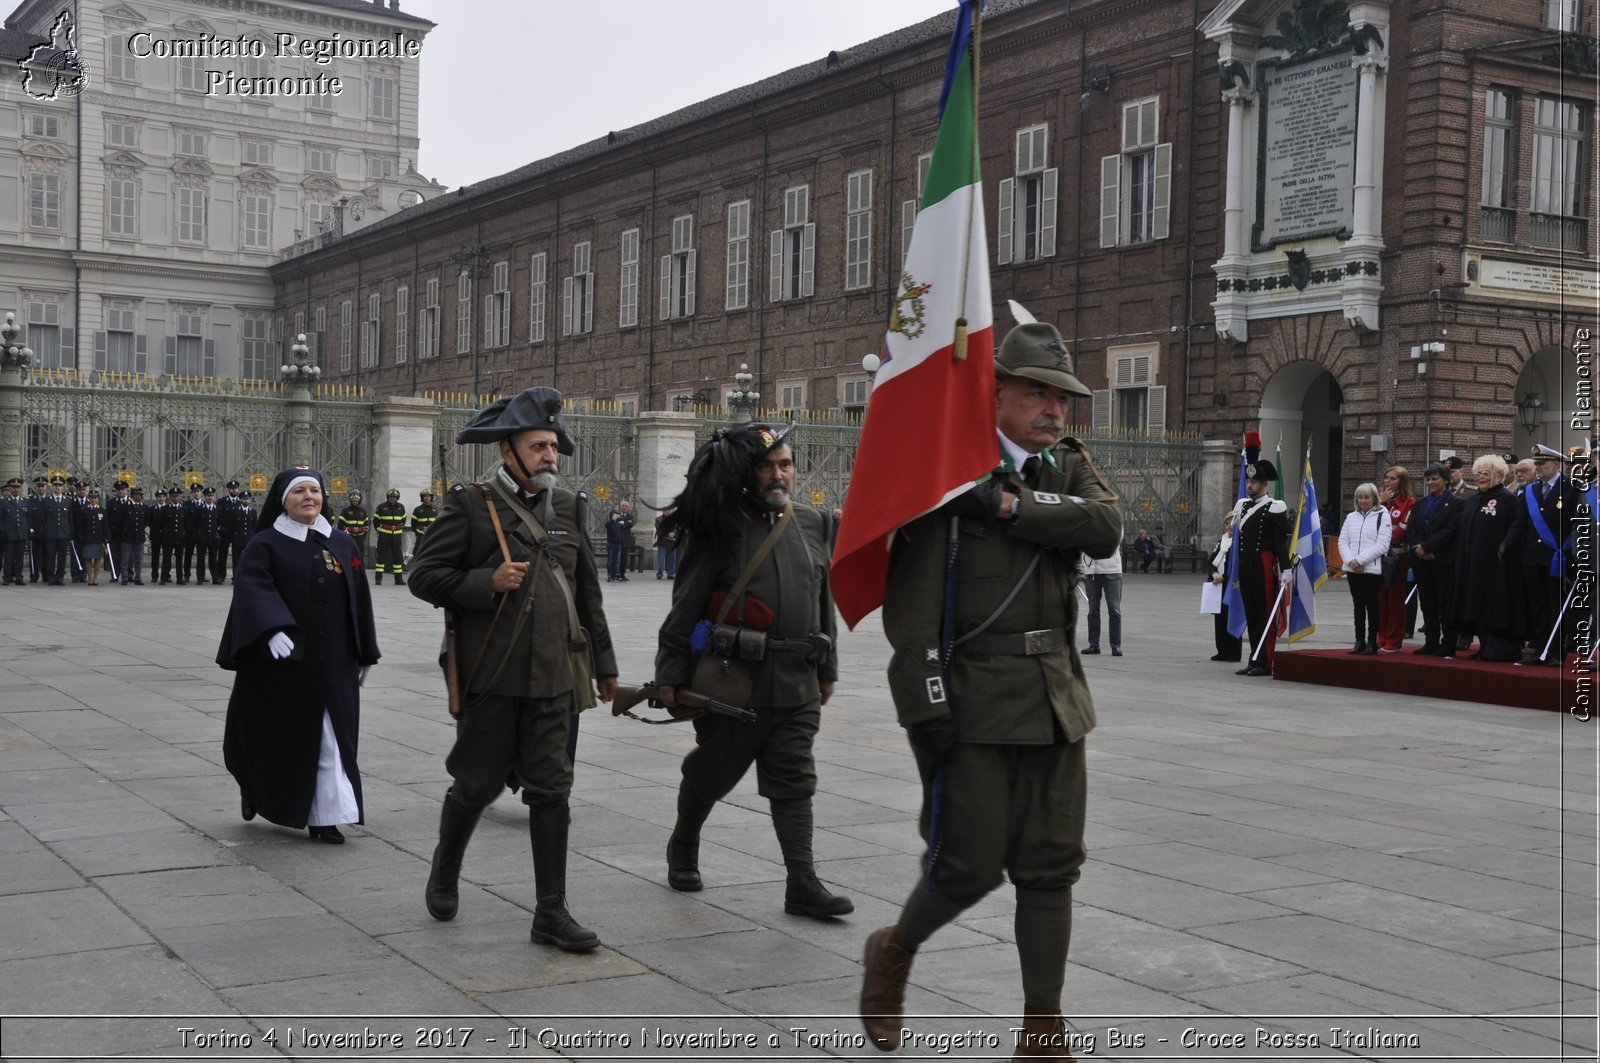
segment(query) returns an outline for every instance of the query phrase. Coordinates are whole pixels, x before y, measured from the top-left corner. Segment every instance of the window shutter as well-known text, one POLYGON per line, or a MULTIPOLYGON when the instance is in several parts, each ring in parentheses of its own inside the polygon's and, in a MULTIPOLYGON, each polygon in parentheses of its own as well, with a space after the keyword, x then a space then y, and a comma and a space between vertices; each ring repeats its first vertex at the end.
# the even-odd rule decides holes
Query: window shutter
POLYGON ((62 364, 69 368, 76 368, 77 362, 75 351, 75 329, 65 327, 60 329, 60 347, 62 364))
POLYGON ((783 279, 783 230, 778 230, 771 233, 770 246, 770 263, 769 302, 780 302, 784 297, 783 279))
POLYGON ((659 285, 660 309, 659 316, 663 321, 672 318, 672 255, 668 254, 661 257, 660 262, 659 285))
POLYGON ((1154 240, 1168 238, 1170 223, 1171 175, 1171 143, 1157 145, 1154 152, 1154 179, 1152 231, 1151 235, 1154 240))
POLYGON ((169 335, 165 337, 164 371, 167 376, 175 376, 177 368, 176 337, 169 335))
POLYGON ((495 309, 495 298, 492 292, 484 295, 483 322, 483 344, 486 349, 495 346, 496 335, 498 324, 498 316, 495 309))
POLYGON ((94 368, 98 371, 105 371, 107 367, 107 340, 105 331, 95 330, 94 335, 94 368))
POLYGON ((1104 156, 1101 161, 1101 204, 1100 247, 1116 247, 1119 236, 1121 155, 1104 156))
POLYGON ((693 316, 695 312, 696 280, 696 251, 691 249, 687 253, 685 257, 685 316, 693 316))
POLYGON ((1041 257, 1049 257, 1054 255, 1056 250, 1056 228, 1058 173, 1057 168, 1049 168, 1043 172, 1041 185, 1040 224, 1039 244, 1041 257))
POLYGON ((815 223, 807 223, 804 227, 802 235, 800 293, 803 298, 814 295, 815 227, 815 223))
POLYGON ((215 344, 213 339, 208 338, 203 341, 203 376, 208 377, 215 377, 215 344))
POLYGON ((1013 259, 1015 179, 1005 178, 999 182, 997 234, 998 243, 997 254, 997 264, 1003 265, 1011 263, 1013 259))
POLYGON ((563 279, 563 305, 562 334, 570 336, 573 330, 573 294, 574 278, 569 276, 563 279))
POLYGON ((1150 386, 1147 391, 1147 409, 1146 426, 1149 431, 1157 433, 1164 433, 1166 429, 1165 421, 1166 415, 1166 386, 1150 386))
POLYGON ((917 200, 905 200, 902 204, 902 265, 904 265, 909 253, 917 211, 917 200))
POLYGON ((135 335, 135 370, 142 374, 148 372, 147 336, 141 333, 135 335))
POLYGON ((593 273, 586 273, 583 287, 582 312, 582 332, 586 334, 592 332, 593 296, 593 273))
POLYGON ((1091 432, 1101 433, 1110 429, 1111 425, 1112 403, 1112 393, 1110 389, 1098 389, 1093 391, 1092 400, 1092 417, 1091 432))

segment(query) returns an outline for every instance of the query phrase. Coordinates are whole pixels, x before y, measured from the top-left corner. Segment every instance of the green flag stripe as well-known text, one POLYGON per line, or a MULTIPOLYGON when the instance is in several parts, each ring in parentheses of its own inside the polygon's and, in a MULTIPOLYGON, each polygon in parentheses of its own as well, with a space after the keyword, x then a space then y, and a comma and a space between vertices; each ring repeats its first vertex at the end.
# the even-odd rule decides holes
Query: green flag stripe
POLYGON ((944 199, 956 190, 976 183, 978 179, 974 148, 975 124, 970 48, 962 57, 950 93, 939 129, 921 204, 923 209, 944 199))

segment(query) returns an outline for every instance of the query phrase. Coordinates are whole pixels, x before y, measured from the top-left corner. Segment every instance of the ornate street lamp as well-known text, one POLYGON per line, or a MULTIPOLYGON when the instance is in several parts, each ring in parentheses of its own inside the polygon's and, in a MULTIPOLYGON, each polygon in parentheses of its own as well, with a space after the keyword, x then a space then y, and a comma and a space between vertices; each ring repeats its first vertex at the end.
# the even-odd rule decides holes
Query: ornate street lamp
POLYGON ((313 465, 314 448, 312 424, 314 411, 310 388, 321 376, 321 368, 311 362, 305 334, 299 334, 290 351, 292 362, 280 367, 280 376, 287 390, 289 459, 291 463, 300 462, 313 465))
POLYGON ((748 365, 742 363, 739 372, 734 375, 735 388, 727 393, 726 398, 733 420, 746 423, 754 420, 755 413, 759 400, 759 393, 751 388, 753 377, 748 370, 748 365))
POLYGON ((25 345, 19 345, 18 340, 22 333, 22 328, 15 323, 15 313, 7 312, 4 326, 0 328, 0 369, 12 370, 26 368, 32 361, 33 351, 25 345))
POLYGON ((7 312, 4 325, 0 329, 0 483, 6 478, 21 476, 22 472, 22 418, 23 404, 22 371, 33 361, 33 352, 25 345, 18 343, 23 331, 16 323, 14 313, 7 312))
POLYGON ((308 387, 319 379, 321 374, 321 368, 310 361, 310 353, 305 334, 299 334, 290 351, 292 363, 280 366, 280 378, 289 387, 308 387))
POLYGON ((1522 427, 1529 435, 1533 435, 1537 430, 1541 422, 1544 404, 1537 392, 1530 390, 1525 395, 1523 399, 1515 404, 1522 427))

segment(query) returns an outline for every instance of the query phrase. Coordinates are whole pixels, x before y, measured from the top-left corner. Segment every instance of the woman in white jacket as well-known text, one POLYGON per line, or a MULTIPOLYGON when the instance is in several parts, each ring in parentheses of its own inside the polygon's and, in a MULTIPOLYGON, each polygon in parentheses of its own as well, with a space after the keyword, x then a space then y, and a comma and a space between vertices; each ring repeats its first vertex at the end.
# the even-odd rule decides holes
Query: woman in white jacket
POLYGON ((1339 549, 1354 602, 1355 645, 1351 654, 1376 655, 1379 630, 1378 606, 1381 587, 1381 560, 1388 550, 1392 534, 1391 519, 1386 509, 1378 504, 1378 493, 1374 484, 1367 482, 1357 487, 1354 493, 1355 509, 1348 514, 1341 527, 1339 549))

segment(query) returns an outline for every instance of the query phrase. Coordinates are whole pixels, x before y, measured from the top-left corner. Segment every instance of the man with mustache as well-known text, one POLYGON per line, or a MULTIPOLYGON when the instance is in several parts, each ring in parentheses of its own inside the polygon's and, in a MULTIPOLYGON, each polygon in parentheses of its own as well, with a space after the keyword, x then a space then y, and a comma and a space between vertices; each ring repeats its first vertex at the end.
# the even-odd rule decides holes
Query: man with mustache
POLYGON ((1071 890, 1085 857, 1085 740, 1096 721, 1075 638, 1079 556, 1112 557, 1122 541, 1119 501, 1076 440, 1063 437, 1069 401, 1093 393, 1073 375, 1071 356, 1054 325, 1032 321, 1012 329, 995 355, 997 440, 974 441, 995 453, 996 466, 976 486, 895 532, 883 609, 884 631, 894 651, 888 669, 889 687, 924 783, 920 827, 927 848, 920 875, 896 921, 867 937, 860 1005, 864 1025, 876 1048, 889 1052, 903 1043, 905 988, 918 947, 1008 878, 1015 891, 1014 922, 1024 1008, 1016 1056, 1066 1057, 1069 1036, 1061 1008, 1070 933, 1071 890))
POLYGON ((537 904, 529 938, 570 952, 592 951, 600 938, 570 915, 566 902, 566 869, 573 769, 567 737, 578 712, 595 704, 590 674, 598 677, 599 698, 609 702, 615 693, 617 669, 580 497, 555 485, 558 456, 576 452, 561 415, 562 395, 553 388, 535 387, 485 407, 457 435, 457 443, 497 443, 503 464, 486 482, 452 490, 412 558, 409 586, 413 595, 458 614, 461 679, 465 704, 445 767, 454 780, 443 801, 439 836, 425 893, 427 909, 436 920, 451 920, 458 910, 459 878, 465 849, 482 812, 512 780, 528 809, 537 904))
POLYGON ((681 549, 671 611, 661 627, 655 673, 663 703, 675 707, 678 687, 738 703, 758 713, 750 723, 708 713, 695 718, 696 746, 684 759, 675 826, 667 847, 668 885, 679 891, 700 891, 699 850, 701 826, 754 763, 760 795, 767 799, 786 870, 785 912, 822 919, 846 915, 855 908, 850 898, 830 892, 816 877, 813 854, 814 740, 837 677, 835 612, 828 580, 829 559, 827 519, 813 507, 791 505, 795 457, 783 433, 760 423, 720 431, 695 454, 685 484, 661 528, 676 537, 681 549), (725 660, 747 680, 742 697, 707 687, 697 666, 701 657, 725 660))

